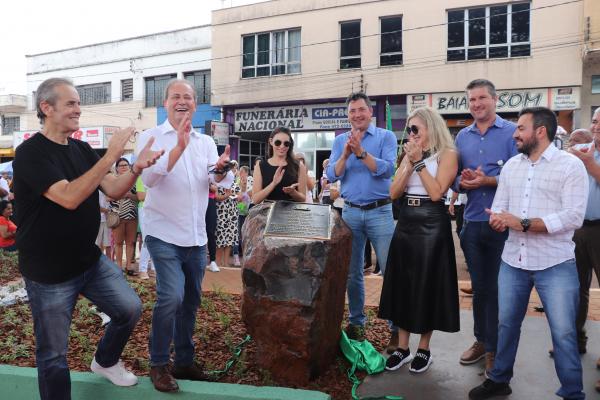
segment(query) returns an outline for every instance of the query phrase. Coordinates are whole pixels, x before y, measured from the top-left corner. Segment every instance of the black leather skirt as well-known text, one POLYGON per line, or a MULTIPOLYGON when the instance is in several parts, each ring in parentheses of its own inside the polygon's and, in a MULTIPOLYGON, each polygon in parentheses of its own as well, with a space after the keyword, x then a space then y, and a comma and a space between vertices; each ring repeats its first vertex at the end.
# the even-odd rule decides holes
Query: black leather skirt
POLYGON ((378 317, 390 320, 397 326, 412 333, 424 333, 434 330, 449 332, 457 332, 460 328, 459 306, 456 261, 450 220, 443 201, 434 202, 429 199, 405 196, 400 203, 398 220, 390 247, 380 301, 378 317))

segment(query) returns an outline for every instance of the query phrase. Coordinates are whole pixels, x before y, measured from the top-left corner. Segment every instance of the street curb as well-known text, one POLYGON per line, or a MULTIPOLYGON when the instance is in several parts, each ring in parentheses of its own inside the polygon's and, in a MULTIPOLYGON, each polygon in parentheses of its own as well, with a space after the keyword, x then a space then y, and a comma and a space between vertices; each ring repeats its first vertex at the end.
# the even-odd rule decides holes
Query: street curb
MULTIPOLYGON (((180 391, 175 394, 162 393, 155 390, 148 377, 139 377, 139 381, 136 386, 124 388, 113 385, 107 380, 93 373, 81 372, 71 372, 72 400, 112 399, 127 400, 150 400, 159 399, 196 400, 200 399, 227 400, 331 400, 330 396, 321 392, 280 387, 259 387, 244 385, 219 383, 197 382, 179 380, 180 391)), ((15 400, 29 400, 39 398, 37 375, 37 370, 33 368, 18 367, 6 365, 0 365, 0 397, 15 400)))

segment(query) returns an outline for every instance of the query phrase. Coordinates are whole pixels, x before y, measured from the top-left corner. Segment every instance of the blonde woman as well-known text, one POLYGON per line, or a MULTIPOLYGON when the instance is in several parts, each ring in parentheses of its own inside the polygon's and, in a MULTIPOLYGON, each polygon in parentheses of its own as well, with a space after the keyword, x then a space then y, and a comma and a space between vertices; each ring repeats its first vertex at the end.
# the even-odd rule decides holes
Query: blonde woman
POLYGON ((404 145, 405 156, 397 171, 390 189, 391 199, 401 199, 398 221, 390 247, 379 309, 379 318, 391 320, 399 329, 399 346, 386 362, 386 369, 395 370, 411 361, 409 372, 420 373, 426 371, 432 362, 429 344, 434 330, 457 332, 459 328, 459 315, 456 265, 450 220, 445 208, 444 197, 457 174, 458 158, 451 136, 442 117, 433 108, 425 107, 413 111, 408 118, 409 142, 404 145), (419 348, 413 358, 409 348, 409 337, 411 333, 420 334, 419 348))

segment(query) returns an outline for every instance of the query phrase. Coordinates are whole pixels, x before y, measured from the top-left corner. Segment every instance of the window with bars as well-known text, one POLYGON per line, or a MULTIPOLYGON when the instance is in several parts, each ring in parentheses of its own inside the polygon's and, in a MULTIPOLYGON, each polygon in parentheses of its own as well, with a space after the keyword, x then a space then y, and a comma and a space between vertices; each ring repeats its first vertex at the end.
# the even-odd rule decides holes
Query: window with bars
POLYGON ((530 56, 531 52, 530 33, 530 2, 526 2, 448 11, 448 38, 447 61, 459 61, 530 56))
POLYGON ((210 82, 211 74, 209 69, 204 71, 197 71, 185 73, 184 76, 185 79, 191 82, 195 89, 197 95, 196 102, 198 104, 210 104, 210 90, 210 82))
POLYGON ((402 58, 402 16, 394 16, 392 17, 382 17, 380 20, 380 26, 381 34, 380 38, 381 42, 380 55, 380 66, 386 66, 401 65, 403 61, 402 58))
POLYGON ((145 107, 159 107, 163 104, 164 96, 164 92, 169 81, 172 79, 176 78, 176 74, 172 74, 168 75, 165 75, 145 78, 145 107))
POLYGON ((247 78, 276 75, 295 74, 301 72, 301 33, 300 29, 284 30, 242 36, 242 78, 247 78))
POLYGON ((14 132, 20 130, 20 117, 5 117, 3 116, 1 120, 2 124, 2 135, 10 135, 14 132))
POLYGON ((132 101, 133 99, 133 79, 124 79, 126 80, 121 80, 121 101, 132 101))
POLYGON ((253 169, 256 159, 260 157, 264 159, 266 152, 266 143, 264 142, 246 140, 240 139, 239 144, 239 162, 240 166, 246 165, 253 169))
POLYGON ((361 68, 361 30, 360 21, 340 22, 340 69, 344 69, 361 68))
POLYGON ((92 105, 110 103, 111 101, 111 85, 110 81, 105 83, 102 83, 76 86, 76 90, 78 91, 80 98, 81 105, 92 105))

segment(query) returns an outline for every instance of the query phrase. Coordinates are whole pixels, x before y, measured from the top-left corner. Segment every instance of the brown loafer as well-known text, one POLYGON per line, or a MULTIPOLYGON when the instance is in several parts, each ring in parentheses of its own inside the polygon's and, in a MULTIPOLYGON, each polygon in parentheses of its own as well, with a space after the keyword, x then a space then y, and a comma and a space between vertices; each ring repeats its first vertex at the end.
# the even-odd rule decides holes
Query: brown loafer
POLYGON ((175 392, 179 390, 178 384, 172 374, 168 365, 161 366, 151 367, 150 372, 150 378, 156 390, 163 392, 175 392))
POLYGON ((186 366, 179 366, 175 365, 172 370, 172 374, 176 379, 180 379, 196 381, 211 381, 211 376, 205 373, 201 364, 194 362, 193 364, 186 366))
POLYGON ((467 365, 475 363, 484 358, 486 353, 485 351, 483 342, 476 341, 473 345, 462 354, 460 358, 460 364, 467 365))

